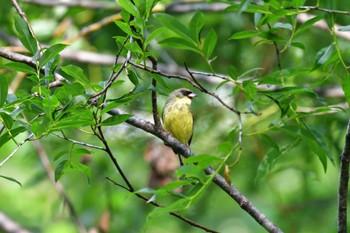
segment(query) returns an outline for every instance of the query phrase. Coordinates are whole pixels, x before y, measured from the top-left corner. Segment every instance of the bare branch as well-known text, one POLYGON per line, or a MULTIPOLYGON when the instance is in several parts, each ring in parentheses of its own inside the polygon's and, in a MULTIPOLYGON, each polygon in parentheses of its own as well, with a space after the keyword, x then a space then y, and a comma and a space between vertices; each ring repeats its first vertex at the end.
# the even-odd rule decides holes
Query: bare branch
POLYGON ((345 142, 342 153, 340 157, 340 172, 338 198, 338 233, 347 233, 347 198, 348 192, 349 174, 350 152, 350 120, 349 120, 346 133, 345 142))

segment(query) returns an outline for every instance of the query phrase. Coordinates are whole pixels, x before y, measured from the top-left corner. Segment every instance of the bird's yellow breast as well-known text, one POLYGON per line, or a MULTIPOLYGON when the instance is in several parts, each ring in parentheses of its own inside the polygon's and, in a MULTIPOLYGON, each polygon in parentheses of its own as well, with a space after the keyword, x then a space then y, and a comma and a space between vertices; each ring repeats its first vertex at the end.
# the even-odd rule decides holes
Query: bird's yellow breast
POLYGON ((187 98, 177 98, 170 103, 164 108, 163 117, 164 128, 168 131, 183 144, 188 144, 188 143, 192 136, 193 130, 193 118, 190 106, 191 104, 191 100, 187 98))

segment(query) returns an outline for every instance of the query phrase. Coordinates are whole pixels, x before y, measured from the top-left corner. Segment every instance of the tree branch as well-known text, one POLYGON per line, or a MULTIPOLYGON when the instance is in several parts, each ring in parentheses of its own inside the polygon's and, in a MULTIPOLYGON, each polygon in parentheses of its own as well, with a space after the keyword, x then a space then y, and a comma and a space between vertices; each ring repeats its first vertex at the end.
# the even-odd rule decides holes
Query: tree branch
POLYGON ((350 120, 349 120, 346 133, 345 142, 342 153, 340 157, 340 176, 339 181, 338 202, 338 233, 347 233, 347 200, 348 190, 349 174, 350 152, 350 120))
MULTIPOLYGON (((213 182, 230 196, 234 200, 238 203, 238 205, 254 218, 254 219, 270 233, 282 233, 282 230, 280 229, 270 220, 253 205, 243 194, 239 192, 237 188, 233 185, 228 184, 222 176, 217 173, 214 177, 213 182)), ((135 127, 143 130, 158 137, 171 147, 178 153, 183 155, 186 157, 194 156, 194 154, 189 148, 182 144, 176 139, 163 129, 156 129, 154 125, 150 122, 139 118, 135 116, 131 116, 126 122, 131 125, 135 127)), ((124 113, 118 109, 114 109, 108 112, 108 113, 112 115, 118 115, 124 113)), ((210 167, 205 169, 205 173, 209 175, 216 174, 215 170, 210 167)))

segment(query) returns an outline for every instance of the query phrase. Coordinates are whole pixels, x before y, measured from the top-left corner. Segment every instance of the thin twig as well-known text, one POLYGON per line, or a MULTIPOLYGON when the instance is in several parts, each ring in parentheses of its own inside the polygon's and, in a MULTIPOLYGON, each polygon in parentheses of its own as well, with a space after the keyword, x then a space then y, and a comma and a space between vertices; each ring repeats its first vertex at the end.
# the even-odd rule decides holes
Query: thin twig
POLYGON ((224 102, 218 95, 214 93, 209 91, 200 84, 195 78, 192 73, 191 73, 185 63, 185 68, 188 73, 198 88, 203 92, 209 95, 210 95, 215 98, 225 107, 231 111, 237 114, 241 114, 241 112, 231 107, 224 102))
POLYGON ((2 167, 16 152, 28 141, 34 137, 34 134, 30 134, 26 139, 21 142, 17 144, 17 146, 4 160, 0 163, 0 167, 2 167))
POLYGON ((103 134, 101 126, 99 126, 98 129, 98 134, 96 131, 96 135, 101 141, 104 145, 105 147, 104 149, 112 161, 117 170, 128 187, 128 188, 131 192, 135 191, 135 190, 131 183, 128 179, 126 175, 124 173, 117 160, 114 156, 113 153, 110 148, 108 143, 103 134))
MULTIPOLYGON (((152 111, 154 122, 156 128, 162 128, 161 123, 158 111, 157 101, 157 97, 156 88, 157 83, 156 79, 152 79, 152 85, 153 87, 151 97, 152 107, 152 111)), ((151 56, 148 57, 152 64, 152 68, 153 70, 157 70, 157 60, 155 57, 151 56)))
MULTIPOLYGON (((218 231, 213 230, 203 226, 185 217, 184 217, 177 213, 173 212, 169 212, 169 214, 193 226, 203 230, 207 232, 216 233, 218 233, 218 231)), ((165 208, 162 205, 154 201, 150 201, 149 198, 146 197, 138 193, 133 192, 136 196, 150 204, 156 207, 165 208)), ((123 186, 112 180, 108 177, 106 177, 106 179, 113 183, 113 184, 122 188, 130 192, 130 190, 123 186)))
POLYGON ((90 144, 83 142, 78 141, 68 138, 64 135, 63 136, 55 133, 52 134, 62 139, 66 140, 75 144, 90 148, 95 149, 101 150, 105 151, 105 148, 98 146, 90 144))
POLYGON ((340 157, 340 176, 339 181, 338 202, 338 233, 347 233, 347 204, 348 192, 349 174, 350 152, 350 120, 349 118, 345 140, 345 142, 342 153, 340 157))

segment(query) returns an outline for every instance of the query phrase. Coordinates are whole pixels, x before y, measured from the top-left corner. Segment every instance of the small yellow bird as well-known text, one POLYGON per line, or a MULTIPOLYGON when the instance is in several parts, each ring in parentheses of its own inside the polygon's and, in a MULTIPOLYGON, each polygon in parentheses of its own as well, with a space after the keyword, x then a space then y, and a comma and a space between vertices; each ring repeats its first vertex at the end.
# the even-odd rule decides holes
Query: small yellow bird
MULTIPOLYGON (((191 109, 191 103, 193 98, 197 95, 190 90, 185 88, 181 88, 172 92, 169 97, 164 106, 163 111, 162 118, 165 129, 169 132, 178 140, 183 144, 188 146, 190 145, 193 133, 193 115, 191 109)), ((183 165, 180 155, 179 156, 180 165, 183 165)))

